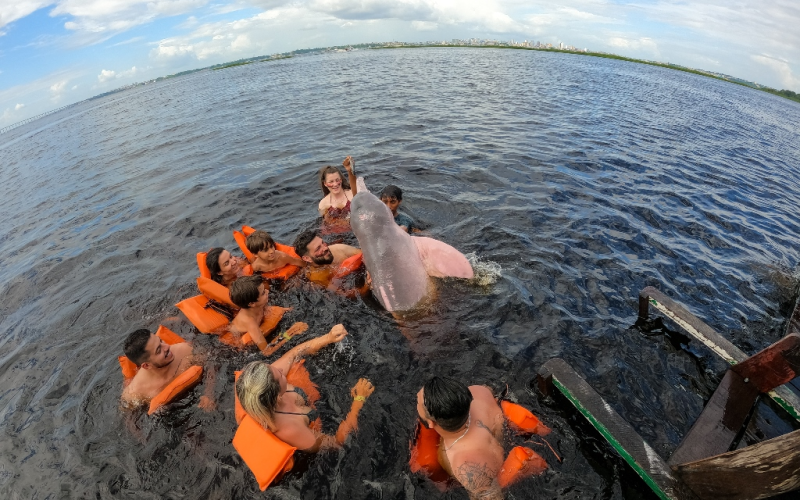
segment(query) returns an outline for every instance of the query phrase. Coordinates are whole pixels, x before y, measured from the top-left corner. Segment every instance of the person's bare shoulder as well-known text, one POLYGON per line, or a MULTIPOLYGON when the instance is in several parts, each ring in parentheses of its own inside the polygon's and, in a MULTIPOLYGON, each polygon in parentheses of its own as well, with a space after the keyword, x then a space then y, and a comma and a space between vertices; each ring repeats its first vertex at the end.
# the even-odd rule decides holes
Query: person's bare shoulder
POLYGON ((319 203, 318 205, 318 209, 320 213, 324 213, 330 206, 330 195, 326 195, 319 203))
POLYGON ((361 250, 355 247, 345 244, 332 244, 334 245, 329 245, 329 249, 334 253, 341 255, 343 258, 347 258, 362 252, 361 250))

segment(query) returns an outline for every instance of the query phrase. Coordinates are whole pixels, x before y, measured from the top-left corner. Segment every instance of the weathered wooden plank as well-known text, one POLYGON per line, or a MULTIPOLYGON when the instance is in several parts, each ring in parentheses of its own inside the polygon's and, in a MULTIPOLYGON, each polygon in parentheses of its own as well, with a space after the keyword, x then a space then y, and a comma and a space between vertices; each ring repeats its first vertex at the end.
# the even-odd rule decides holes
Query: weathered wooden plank
POLYGON ((639 317, 647 319, 647 315, 643 315, 643 301, 654 307, 698 340, 731 364, 744 361, 748 356, 708 325, 687 310, 680 304, 665 295, 654 287, 646 287, 640 293, 639 317))
POLYGON ((546 362, 539 370, 539 386, 543 392, 550 393, 555 389, 562 393, 587 419, 658 496, 663 499, 674 499, 679 498, 672 472, 662 459, 638 434, 595 390, 562 359, 555 358, 546 362))
MULTIPOLYGON (((640 292, 639 307, 639 315, 643 320, 648 318, 650 305, 654 307, 693 337, 705 345, 732 365, 745 360, 748 356, 705 323, 691 313, 682 306, 653 287, 646 287, 640 292)), ((767 394, 794 418, 800 422, 800 398, 786 386, 779 386, 767 394)), ((800 316, 796 307, 794 315, 800 323, 800 316)))
POLYGON ((668 460, 668 465, 673 465, 696 461, 729 451, 734 440, 742 429, 759 394, 757 387, 750 383, 744 382, 744 378, 735 372, 729 369, 725 374, 721 382, 690 430, 684 437, 681 443, 668 460))
POLYGON ((761 499, 800 489, 800 430, 757 444, 702 460, 674 466, 675 474, 701 498, 733 500, 761 499))
POLYGON ((779 386, 789 382, 800 374, 800 338, 800 334, 795 333, 787 336, 751 357, 735 365, 731 369, 757 386, 760 391, 766 393, 779 386))

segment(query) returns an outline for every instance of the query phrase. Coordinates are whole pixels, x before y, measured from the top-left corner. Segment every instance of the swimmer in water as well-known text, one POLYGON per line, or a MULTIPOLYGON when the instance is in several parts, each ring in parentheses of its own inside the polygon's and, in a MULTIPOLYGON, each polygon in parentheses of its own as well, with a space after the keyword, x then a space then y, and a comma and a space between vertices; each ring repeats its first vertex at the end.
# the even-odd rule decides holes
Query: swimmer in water
MULTIPOLYGON (((124 345, 124 355, 138 367, 136 374, 127 386, 123 390, 121 398, 124 405, 135 407, 146 404, 178 376, 191 366, 202 364, 202 359, 193 355, 192 344, 184 342, 171 345, 164 342, 160 337, 146 329, 139 329, 128 335, 124 345)), ((206 380, 204 394, 200 399, 199 406, 207 411, 213 410, 216 405, 213 399, 215 378, 217 369, 213 365, 206 373, 206 380)))
POLYGON ((484 499, 501 500, 503 496, 498 479, 504 460, 504 452, 501 444, 504 416, 490 389, 484 386, 467 386, 452 378, 434 377, 417 393, 417 412, 422 425, 437 432, 440 437, 438 456, 440 465, 466 489, 471 499, 484 499))
POLYGON ((293 245, 297 254, 307 263, 306 274, 309 280, 327 288, 336 272, 346 259, 360 253, 360 249, 344 244, 337 244, 327 245, 316 230, 307 230, 300 234, 295 240, 293 245))
POLYGON ((246 247, 256 258, 252 263, 253 271, 263 273, 278 270, 288 265, 292 265, 300 267, 306 267, 306 262, 283 252, 278 250, 273 240, 267 232, 258 230, 246 238, 246 247))
POLYGON ((225 286, 228 287, 239 277, 248 274, 245 270, 246 262, 234 256, 223 248, 217 247, 210 250, 206 256, 206 265, 210 272, 212 280, 225 286))
POLYGON ((333 166, 327 166, 322 168, 319 173, 319 179, 324 198, 319 202, 318 209, 320 214, 324 219, 322 231, 326 234, 349 232, 350 202, 357 192, 356 181, 354 170, 354 160, 349 155, 342 163, 348 173, 349 184, 345 185, 344 179, 339 169, 333 166))
POLYGON ((418 232, 413 220, 407 215, 397 211, 402 203, 403 196, 402 191, 400 188, 394 185, 387 185, 381 192, 379 196, 380 200, 389 208, 392 213, 394 220, 402 229, 408 233, 414 232, 418 232))
POLYGON ((268 345, 260 326, 263 322, 268 305, 269 291, 260 275, 255 276, 244 276, 234 281, 230 288, 230 299, 240 309, 227 329, 241 338, 247 332, 258 348, 265 356, 269 356, 295 335, 302 334, 307 328, 307 324, 299 322, 292 326, 273 343, 268 345))
POLYGON ((339 342, 348 334, 342 324, 333 327, 329 333, 296 346, 275 362, 270 364, 258 360, 247 365, 236 383, 236 393, 245 412, 282 441, 304 452, 315 452, 340 447, 350 433, 357 429, 357 418, 367 399, 374 392, 374 387, 367 379, 361 378, 349 392, 353 399, 349 413, 339 426, 335 436, 327 435, 308 427, 317 420, 317 412, 308 405, 304 392, 288 383, 286 376, 294 363, 328 345, 339 342))

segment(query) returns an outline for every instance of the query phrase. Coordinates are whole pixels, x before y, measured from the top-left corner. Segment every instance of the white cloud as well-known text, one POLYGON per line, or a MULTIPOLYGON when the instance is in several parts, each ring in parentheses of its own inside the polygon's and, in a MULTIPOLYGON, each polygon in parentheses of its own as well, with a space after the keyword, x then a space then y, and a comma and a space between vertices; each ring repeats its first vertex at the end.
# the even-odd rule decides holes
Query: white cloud
POLYGON ((69 15, 73 19, 63 24, 66 29, 80 33, 85 36, 79 40, 85 43, 94 43, 139 25, 145 24, 159 18, 184 14, 205 5, 209 0, 60 0, 50 14, 52 16, 69 15))
POLYGON ((751 56, 751 59, 758 63, 768 67, 775 73, 784 88, 791 90, 800 92, 800 78, 794 74, 788 61, 761 54, 751 56))
POLYGON ((23 108, 25 107, 25 105, 21 103, 15 104, 14 111, 18 111, 23 108))
POLYGON ((27 16, 35 11, 54 2, 51 1, 20 0, 13 0, 0 2, 0 28, 10 23, 27 16))
POLYGON ((430 31, 438 29, 438 24, 434 22, 424 21, 412 21, 411 25, 414 30, 421 31, 430 31))
POLYGON ((107 70, 103 69, 97 78, 100 83, 103 83, 116 77, 116 72, 112 70, 107 70))
POLYGON ((98 80, 101 84, 114 79, 128 78, 136 75, 137 71, 136 65, 129 70, 121 71, 122 72, 117 72, 113 70, 109 70, 103 69, 98 76, 98 80))
POLYGON ((50 91, 55 94, 59 94, 62 93, 68 82, 68 80, 63 80, 58 82, 57 82, 50 86, 50 91))

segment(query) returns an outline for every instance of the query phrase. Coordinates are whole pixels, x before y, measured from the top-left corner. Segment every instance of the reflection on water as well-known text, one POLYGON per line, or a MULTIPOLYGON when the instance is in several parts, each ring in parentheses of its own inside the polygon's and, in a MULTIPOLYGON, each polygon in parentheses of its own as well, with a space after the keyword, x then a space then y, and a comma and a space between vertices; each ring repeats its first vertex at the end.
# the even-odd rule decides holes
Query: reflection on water
POLYGON ((260 355, 235 351, 195 332, 172 305, 196 293, 194 253, 216 246, 236 249, 230 232, 244 224, 267 230, 285 244, 316 219, 318 167, 354 155, 371 191, 393 183, 404 189, 403 209, 433 236, 475 256, 480 280, 443 280, 427 315, 398 323, 371 301, 353 301, 306 286, 272 291, 270 301, 292 309, 283 322, 306 321, 315 336, 341 321, 350 333, 346 346, 325 350, 305 363, 321 389, 323 421, 329 433, 349 409, 349 389, 361 375, 370 378, 377 388, 363 412, 359 432, 343 450, 308 459, 265 495, 269 498, 461 498, 458 489, 441 495, 431 483, 408 472, 408 445, 415 419, 414 394, 433 373, 509 390, 554 429, 550 441, 564 458, 545 474, 510 488, 515 498, 639 498, 643 488, 572 413, 543 402, 529 385, 538 366, 555 355, 567 359, 665 457, 675 448, 715 387, 724 366, 708 353, 634 330, 638 290, 657 285, 750 354, 779 339, 795 293, 800 229, 797 217, 800 106, 771 95, 695 75, 619 61, 541 52, 452 49, 424 49, 330 54, 206 72, 81 104, 0 136, 0 157, 5 181, 0 189, 0 333, 0 491, 21 498, 71 497, 222 498, 262 496, 233 448, 233 372, 260 355), (128 331, 161 323, 216 354, 222 369, 217 388, 218 412, 208 414, 196 409, 199 390, 161 417, 127 419, 116 409, 122 381, 116 359, 128 331))

